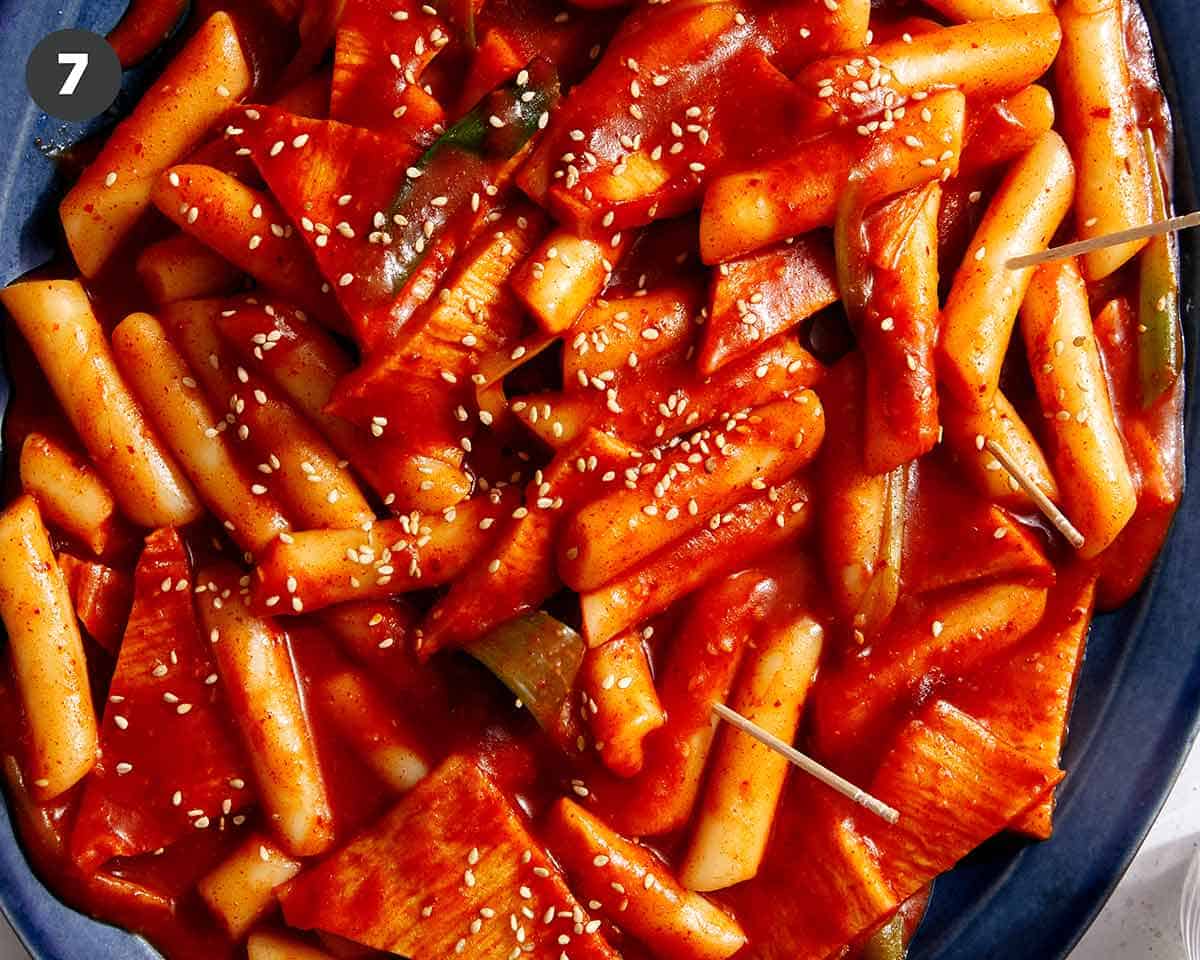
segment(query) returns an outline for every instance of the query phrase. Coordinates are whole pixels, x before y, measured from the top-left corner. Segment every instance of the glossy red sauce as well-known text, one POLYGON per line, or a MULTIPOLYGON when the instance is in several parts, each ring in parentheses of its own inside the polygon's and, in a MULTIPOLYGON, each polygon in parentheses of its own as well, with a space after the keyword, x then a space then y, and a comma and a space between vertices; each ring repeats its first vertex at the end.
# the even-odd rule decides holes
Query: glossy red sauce
MULTIPOLYGON (((47 806, 32 802, 19 773, 28 745, 20 706, 7 671, 0 675, 0 744, 9 797, 23 844, 36 870, 64 900, 88 913, 140 932, 175 959, 214 960, 239 953, 196 895, 195 882, 232 850, 242 836, 242 827, 199 831, 161 853, 111 861, 98 873, 84 874, 68 855, 69 837, 81 790, 77 788, 47 806)), ((601 803, 619 807, 623 788, 592 759, 569 763, 486 670, 465 656, 451 653, 434 658, 415 723, 437 757, 468 751, 533 821, 578 775, 600 785, 601 803)), ((1121 603, 1137 586, 1161 544, 1183 484, 1182 380, 1154 407, 1146 411, 1136 402, 1136 370, 1131 369, 1134 277, 1128 267, 1106 286, 1094 308, 1109 384, 1142 495, 1137 516, 1122 536, 1122 547, 1098 559, 1101 604, 1121 603)), ((903 563, 904 575, 931 583, 980 566, 989 530, 984 501, 954 485, 950 454, 943 449, 922 465, 915 494, 908 506, 910 526, 903 563)), ((351 836, 394 803, 394 798, 364 763, 342 746, 317 712, 309 710, 340 839, 351 836)), ((657 223, 639 237, 608 288, 613 297, 679 277, 700 278, 694 216, 657 223)), ((14 393, 3 432, 7 450, 16 452, 27 434, 36 430, 73 446, 71 434, 31 353, 9 324, 5 332, 6 363, 14 393)), ((266 7, 247 2, 234 5, 259 81, 278 75, 291 51, 277 40, 281 29, 266 7)), ((1135 88, 1142 118, 1159 132, 1164 157, 1169 155, 1169 124, 1154 74, 1145 27, 1134 14, 1129 29, 1135 88)), ((90 290, 102 321, 111 328, 128 311, 149 302, 130 267, 134 257, 121 255, 90 290)), ((334 652, 324 631, 315 622, 292 629, 292 648, 305 691, 347 651, 334 652)), ((484 9, 480 21, 506 24, 521 57, 540 34, 522 26, 545 11, 520 2, 484 9)), ((554 42, 569 62, 613 30, 613 17, 588 13, 580 30, 554 32, 554 42)), ((943 247, 952 251, 971 234, 980 205, 967 204, 958 199, 943 211, 943 247)), ((1011 363, 1005 391, 1033 425, 1038 419, 1033 392, 1019 361, 1011 363)), ((105 696, 115 659, 98 644, 89 641, 88 654, 97 703, 105 696)), ((197 566, 223 549, 213 525, 186 531, 187 545, 197 566)), ((848 336, 828 313, 813 334, 815 352, 827 359, 848 336)), ((837 636, 828 648, 824 670, 836 670, 860 654, 849 636, 837 636)), ((361 663, 398 694, 410 668, 390 670, 378 654, 361 663)), ((745 130, 732 130, 712 145, 713 158, 762 148, 742 142, 745 130)), ((885 743, 916 705, 902 715, 888 714, 864 736, 865 743, 885 743)), ((139 545, 133 538, 104 563, 128 571, 139 545)), ((653 621, 652 656, 657 661, 658 637, 671 634, 677 610, 653 621)), ((130 251, 165 233, 164 223, 153 217, 129 246, 130 251)), ((924 894, 901 908, 910 934, 924 911, 924 894)), ((1029 535, 1043 547, 1053 543, 1039 517, 1024 517, 1029 535)), ((785 567, 795 559, 792 547, 754 561, 765 568, 785 567)), ((655 846, 670 859, 683 839, 678 832, 657 838, 655 846)), ((745 120, 753 130, 781 122, 767 113, 751 113, 745 120)), ((925 699, 954 678, 930 675, 924 687, 925 699)), ((624 130, 620 125, 603 133, 595 148, 603 152, 624 130)), ((13 454, 4 478, 7 495, 18 491, 13 454)), ((631 960, 646 956, 635 943, 615 943, 631 960)), ((196 17, 230 3, 207 0, 196 5, 196 17)), ((409 645, 398 641, 394 657, 412 657, 409 645)), ((85 555, 75 543, 57 543, 63 552, 85 555)), ((1058 552, 1051 554, 1056 565, 1079 564, 1058 552)), ((435 79, 447 89, 456 81, 447 75, 435 79)), ((742 91, 731 88, 716 95, 736 98, 742 91)), ((1035 583, 1045 572, 1031 568, 1028 575, 1035 583)), ((555 604, 574 616, 569 599, 555 604)), ((694 197, 666 199, 686 206, 694 197)), ((538 367, 519 376, 538 379, 538 367)), ((372 951, 357 950, 346 955, 370 956, 372 951)))

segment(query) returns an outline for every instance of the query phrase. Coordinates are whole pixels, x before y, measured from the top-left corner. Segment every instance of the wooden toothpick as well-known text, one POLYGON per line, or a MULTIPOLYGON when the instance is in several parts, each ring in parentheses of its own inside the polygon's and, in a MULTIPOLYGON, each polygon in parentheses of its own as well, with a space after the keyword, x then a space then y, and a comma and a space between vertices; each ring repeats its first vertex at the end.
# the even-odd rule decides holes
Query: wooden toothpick
POLYGON ((986 439, 986 447, 1018 484, 1034 501, 1040 510, 1053 525, 1076 550, 1080 549, 1085 541, 1081 533, 1038 485, 1033 482, 1000 444, 991 439, 986 439))
POLYGON ((898 811, 843 778, 722 703, 714 703, 713 711, 732 726, 783 756, 793 764, 844 796, 869 810, 889 823, 896 824, 900 815, 898 811))
POLYGON ((1200 226, 1200 210, 1191 213, 1109 234, 1070 243, 1035 253, 1009 259, 1004 266, 1011 270, 1016 270, 1091 252, 1100 249, 1176 231, 1200 226))

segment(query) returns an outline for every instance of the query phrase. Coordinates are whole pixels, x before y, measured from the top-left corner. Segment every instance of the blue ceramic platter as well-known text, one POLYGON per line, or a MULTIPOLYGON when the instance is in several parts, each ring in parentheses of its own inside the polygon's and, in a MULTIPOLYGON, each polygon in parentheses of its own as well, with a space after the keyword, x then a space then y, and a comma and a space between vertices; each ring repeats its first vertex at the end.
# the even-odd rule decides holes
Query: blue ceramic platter
MULTIPOLYGON (((1132 859, 1176 777, 1200 721, 1200 645, 1193 631, 1200 622, 1200 594, 1191 577, 1200 567, 1200 488, 1190 483, 1170 539, 1143 591, 1121 611, 1098 618, 1093 628, 1073 716, 1053 840, 1035 845, 1004 836, 987 845, 938 882, 928 915, 913 946, 911 960, 1010 960, 1014 952, 1044 960, 1064 957, 1089 925, 1132 859)), ((62 189, 47 153, 77 140, 88 128, 48 119, 28 100, 22 66, 36 41, 56 28, 83 27, 105 34, 119 18, 125 0, 67 0, 62 5, 0 0, 0 112, 7 140, 0 159, 0 284, 43 257, 54 234, 54 209, 62 189)), ((0 907, 37 960, 151 960, 160 956, 142 939, 85 917, 60 904, 31 872, 14 837, 7 811, 0 805, 0 907)), ((1196 146, 1200 142, 1200 18, 1190 0, 1143 0, 1156 44, 1160 73, 1173 109, 1176 128, 1175 205, 1181 211, 1197 209, 1196 146)), ((1182 236, 1183 306, 1188 347, 1187 446, 1190 466, 1200 443, 1200 412, 1196 408, 1197 304, 1200 233, 1182 236)), ((112 112, 116 115, 136 94, 144 78, 134 71, 112 112)), ((0 371, 0 406, 7 400, 7 382, 0 371)), ((112 116, 93 122, 92 128, 111 123, 112 116)))

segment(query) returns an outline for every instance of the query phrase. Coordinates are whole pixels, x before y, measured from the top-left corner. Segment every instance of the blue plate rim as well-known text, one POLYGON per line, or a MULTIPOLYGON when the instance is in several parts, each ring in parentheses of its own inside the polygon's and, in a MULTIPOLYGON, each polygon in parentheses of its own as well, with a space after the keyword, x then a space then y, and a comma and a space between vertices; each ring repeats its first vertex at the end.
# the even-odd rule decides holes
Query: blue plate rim
MULTIPOLYGON (((1006 836, 991 842, 938 883, 928 916, 913 946, 912 960, 1009 957, 1012 943, 1037 944, 1041 957, 1065 958, 1108 899, 1143 842, 1200 731, 1200 656, 1155 640, 1154 632, 1181 637, 1184 631, 1168 629, 1200 620, 1200 591, 1189 594, 1185 575, 1200 564, 1200 492, 1189 484, 1172 532, 1145 588, 1126 608, 1099 620, 1087 653, 1066 761, 1069 774, 1060 791, 1059 818, 1055 839, 1035 846, 1006 836), (1103 685, 1094 674, 1117 670, 1121 682, 1103 685), (1084 815, 1103 819, 1107 829, 1096 831, 1084 815), (1124 740, 1112 740, 1113 724, 1127 730, 1124 740), (1164 702, 1170 708, 1163 716, 1146 710, 1164 702)), ((0 806, 0 910, 35 960, 154 960, 160 956, 143 938, 79 913, 56 899, 31 872, 5 804, 0 806)), ((9 128, 17 135, 0 161, 0 224, 22 223, 20 234, 10 245, 0 240, 0 282, 13 278, 15 265, 46 247, 47 199, 59 188, 55 171, 31 142, 21 143, 27 135, 74 138, 84 129, 47 120, 28 99, 17 69, 0 76, 0 103, 26 103, 9 128)), ((1200 141, 1200 61, 1190 55, 1200 41, 1200 21, 1186 0, 1141 0, 1154 36, 1160 71, 1175 120, 1175 202, 1179 209, 1197 209, 1194 143, 1200 141)), ((124 0, 72 0, 34 10, 18 0, 0 0, 0 54, 6 63, 23 63, 34 42, 53 29, 80 25, 106 33, 124 9, 124 0)), ((1197 407, 1197 293, 1200 289, 1200 240, 1190 233, 1182 238, 1183 310, 1188 349, 1186 442, 1189 467, 1200 442, 1200 411, 1197 407)), ((7 403, 8 377, 0 368, 0 409, 7 403)), ((135 90, 142 78, 135 72, 126 85, 135 90)))

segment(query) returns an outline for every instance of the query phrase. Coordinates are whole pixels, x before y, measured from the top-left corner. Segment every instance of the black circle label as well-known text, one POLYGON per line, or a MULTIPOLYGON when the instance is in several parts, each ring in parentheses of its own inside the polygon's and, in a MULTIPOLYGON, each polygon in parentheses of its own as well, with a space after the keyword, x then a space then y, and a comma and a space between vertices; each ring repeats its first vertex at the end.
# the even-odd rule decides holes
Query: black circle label
POLYGON ((72 122, 86 121, 100 115, 112 105, 119 91, 121 82, 121 67, 116 53, 103 37, 83 29, 64 29, 47 35, 33 48, 26 65, 26 84, 32 98, 43 111, 52 116, 72 122))

